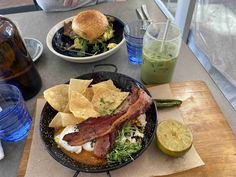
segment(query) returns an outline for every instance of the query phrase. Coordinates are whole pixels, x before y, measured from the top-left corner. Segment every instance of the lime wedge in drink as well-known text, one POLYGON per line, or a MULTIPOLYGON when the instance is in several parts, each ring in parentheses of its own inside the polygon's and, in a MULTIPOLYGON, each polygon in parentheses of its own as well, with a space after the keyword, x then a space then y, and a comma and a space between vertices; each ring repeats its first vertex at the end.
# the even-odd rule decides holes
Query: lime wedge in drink
POLYGON ((160 150, 165 154, 174 157, 179 157, 183 155, 191 148, 193 140, 193 137, 191 132, 189 128, 181 123, 175 120, 164 120, 159 123, 157 129, 156 133, 157 145, 160 150))

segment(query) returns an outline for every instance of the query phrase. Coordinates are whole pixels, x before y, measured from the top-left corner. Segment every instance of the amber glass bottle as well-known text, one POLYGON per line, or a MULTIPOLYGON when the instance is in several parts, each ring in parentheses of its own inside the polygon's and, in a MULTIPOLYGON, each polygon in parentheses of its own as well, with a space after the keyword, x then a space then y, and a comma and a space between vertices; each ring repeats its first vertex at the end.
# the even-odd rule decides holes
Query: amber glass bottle
POLYGON ((36 69, 32 60, 23 42, 18 30, 16 26, 12 21, 5 17, 0 16, 0 83, 4 83, 3 82, 15 85, 20 89, 25 100, 29 99, 36 95, 40 89, 42 84, 40 76, 36 69))

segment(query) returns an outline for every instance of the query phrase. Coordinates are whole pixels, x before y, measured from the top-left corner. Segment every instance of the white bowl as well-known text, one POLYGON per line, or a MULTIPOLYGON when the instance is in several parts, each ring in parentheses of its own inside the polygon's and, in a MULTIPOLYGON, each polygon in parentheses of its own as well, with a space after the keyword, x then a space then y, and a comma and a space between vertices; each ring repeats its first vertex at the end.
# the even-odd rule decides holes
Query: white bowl
MULTIPOLYGON (((100 54, 94 55, 93 56, 77 57, 69 56, 61 54, 54 50, 53 46, 52 45, 52 41, 54 36, 56 32, 64 26, 64 22, 69 23, 67 22, 72 21, 73 17, 70 17, 58 23, 52 28, 51 29, 48 33, 46 38, 46 42, 49 49, 51 51, 56 55, 60 57, 65 60, 72 62, 81 63, 88 63, 102 60, 110 56, 119 50, 122 45, 125 41, 124 37, 123 36, 121 42, 117 44, 117 46, 107 51, 100 54)), ((114 18, 118 19, 115 17, 114 17, 114 18)), ((120 21, 119 18, 118 20, 120 21)))
POLYGON ((24 40, 27 50, 29 53, 29 54, 34 62, 40 57, 43 51, 43 47, 42 43, 38 40, 34 38, 25 37, 24 40))

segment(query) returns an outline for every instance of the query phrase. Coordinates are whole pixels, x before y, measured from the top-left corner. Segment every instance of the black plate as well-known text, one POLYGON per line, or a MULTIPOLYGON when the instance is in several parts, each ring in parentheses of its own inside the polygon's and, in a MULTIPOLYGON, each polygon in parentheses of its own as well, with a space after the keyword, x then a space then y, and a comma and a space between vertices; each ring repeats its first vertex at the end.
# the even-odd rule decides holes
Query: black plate
MULTIPOLYGON (((120 163, 116 163, 111 165, 107 165, 99 166, 95 167, 82 164, 72 159, 63 153, 57 145, 54 140, 54 132, 53 128, 49 128, 49 124, 57 112, 46 102, 43 109, 41 114, 40 127, 40 134, 43 141, 49 154, 57 161, 63 165, 71 169, 78 171, 92 173, 100 172, 104 172, 120 168, 125 165, 131 163, 133 160, 131 159, 127 161, 120 163)), ((76 78, 81 79, 93 79, 92 85, 93 84, 106 80, 111 79, 118 88, 122 89, 122 91, 130 91, 132 86, 136 86, 143 89, 150 95, 150 94, 143 84, 125 75, 119 73, 109 72, 93 72, 95 73, 84 74, 76 78)), ((151 143, 155 133, 155 129, 157 124, 157 114, 156 109, 154 103, 153 103, 150 108, 146 113, 147 123, 145 128, 144 137, 142 141, 142 146, 141 150, 131 156, 135 159, 139 157, 146 149, 151 143)))
MULTIPOLYGON (((63 35, 64 30, 63 27, 56 32, 52 40, 52 46, 55 51, 63 55, 74 57, 81 57, 77 55, 77 52, 69 51, 65 51, 62 46, 71 46, 74 42, 74 40, 67 36, 63 35)), ((110 20, 113 23, 114 37, 107 41, 106 43, 114 43, 119 44, 122 40, 123 38, 124 24, 121 20, 116 17, 110 15, 106 15, 110 20)), ((89 51, 87 52, 91 52, 92 49, 88 49, 89 51)), ((83 57, 89 56, 91 55, 86 55, 83 57)))

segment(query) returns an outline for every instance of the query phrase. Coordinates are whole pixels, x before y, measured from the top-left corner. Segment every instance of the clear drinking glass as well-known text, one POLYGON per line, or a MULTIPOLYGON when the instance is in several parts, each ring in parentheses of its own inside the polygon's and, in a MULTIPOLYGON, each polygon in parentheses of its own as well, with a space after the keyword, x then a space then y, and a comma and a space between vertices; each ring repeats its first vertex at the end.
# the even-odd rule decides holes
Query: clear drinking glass
POLYGON ((134 64, 141 64, 142 62, 142 54, 143 42, 143 38, 145 31, 145 26, 146 22, 141 20, 136 20, 138 21, 133 21, 129 23, 126 24, 124 30, 124 34, 126 41, 128 56, 129 61, 134 64))
POLYGON ((26 137, 27 137, 31 125, 32 119, 28 112, 28 111, 21 93, 18 88, 12 85, 8 84, 0 84, 0 139, 7 141, 14 142, 20 141, 26 137))
POLYGON ((175 25, 171 23, 167 31, 166 36, 164 41, 164 35, 167 23, 163 22, 164 23, 153 23, 149 25, 145 33, 143 41, 143 50, 141 70, 141 77, 142 81, 146 84, 158 84, 167 83, 171 81, 174 71, 177 59, 178 58, 181 44, 181 30, 175 25))

